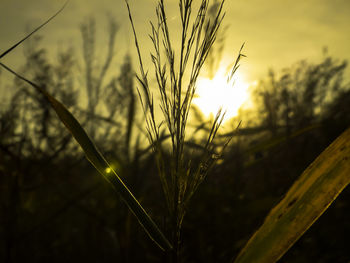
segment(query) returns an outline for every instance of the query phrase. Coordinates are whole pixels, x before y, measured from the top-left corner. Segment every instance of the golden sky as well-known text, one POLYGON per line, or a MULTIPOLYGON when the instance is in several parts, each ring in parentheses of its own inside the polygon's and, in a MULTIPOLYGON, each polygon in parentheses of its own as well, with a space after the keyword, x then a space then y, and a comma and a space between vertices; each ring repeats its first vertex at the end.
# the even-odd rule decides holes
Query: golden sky
MULTIPOLYGON (((234 60, 242 43, 246 43, 244 53, 249 57, 242 62, 242 71, 248 81, 253 81, 266 75, 269 68, 279 69, 290 65, 302 59, 316 60, 322 56, 322 49, 327 46, 330 54, 338 59, 350 59, 350 0, 226 0, 226 11, 225 24, 230 26, 227 34, 225 54, 227 60, 234 60)), ((58 17, 42 30, 41 34, 44 38, 43 45, 53 53, 57 51, 57 47, 69 44, 78 49, 81 45, 79 26, 90 14, 98 19, 97 25, 100 32, 106 32, 106 13, 114 16, 120 25, 117 44, 118 54, 121 59, 127 51, 134 52, 133 41, 127 16, 127 11, 123 0, 71 0, 66 8, 58 17)), ((21 38, 28 27, 33 27, 43 21, 57 10, 65 2, 62 0, 0 0, 0 52, 21 38)), ((151 45, 147 35, 149 27, 148 21, 154 18, 154 8, 157 0, 129 0, 134 14, 137 29, 140 34, 144 56, 148 56, 151 45)), ((176 40, 178 21, 178 0, 165 0, 173 36, 176 40)), ((3 59, 8 64, 16 68, 21 65, 23 52, 20 48, 3 59)), ((102 53, 104 49, 103 36, 101 37, 99 49, 102 53)))

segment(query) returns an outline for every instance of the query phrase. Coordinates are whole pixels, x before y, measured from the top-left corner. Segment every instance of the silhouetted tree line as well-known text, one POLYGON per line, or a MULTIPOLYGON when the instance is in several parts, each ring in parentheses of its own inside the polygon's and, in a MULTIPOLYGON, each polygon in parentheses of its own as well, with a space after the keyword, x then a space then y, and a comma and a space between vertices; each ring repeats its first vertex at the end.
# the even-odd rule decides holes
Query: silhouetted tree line
MULTIPOLYGON (((149 262, 162 262, 162 252, 151 242, 119 198, 86 161, 78 148, 44 98, 18 79, 14 79, 13 84, 2 88, 11 89, 13 95, 0 111, 0 262, 149 262)), ((216 142, 219 149, 225 139, 232 136, 232 141, 188 207, 188 217, 184 219, 183 234, 184 244, 182 253, 185 262, 229 262, 245 243, 249 236, 262 222, 266 214, 279 200, 291 184, 325 147, 350 125, 350 85, 344 82, 344 74, 347 65, 326 55, 321 62, 313 64, 303 61, 279 73, 270 71, 267 77, 256 86, 253 96, 256 106, 249 114, 242 111, 235 121, 242 120, 241 128, 220 134, 216 142)), ((107 53, 102 60, 96 53, 96 33, 94 20, 89 20, 81 26, 83 62, 78 64, 76 52, 69 48, 60 52, 55 63, 50 62, 46 49, 41 47, 39 38, 30 41, 25 50, 26 62, 21 68, 21 73, 46 89, 66 105, 81 122, 88 132, 141 202, 161 226, 165 219, 166 208, 151 147, 147 145, 143 119, 134 82, 134 73, 130 56, 126 56, 119 70, 113 67, 115 40, 118 28, 116 22, 110 21, 107 53), (81 82, 77 81, 77 68, 81 68, 81 82)), ((287 254, 280 262, 349 262, 350 256, 346 244, 350 234, 349 191, 347 189, 328 211, 287 254)), ((196 120, 193 135, 188 142, 188 159, 194 162, 199 158, 196 149, 201 138, 198 134, 209 127, 198 111, 193 116, 196 120)))

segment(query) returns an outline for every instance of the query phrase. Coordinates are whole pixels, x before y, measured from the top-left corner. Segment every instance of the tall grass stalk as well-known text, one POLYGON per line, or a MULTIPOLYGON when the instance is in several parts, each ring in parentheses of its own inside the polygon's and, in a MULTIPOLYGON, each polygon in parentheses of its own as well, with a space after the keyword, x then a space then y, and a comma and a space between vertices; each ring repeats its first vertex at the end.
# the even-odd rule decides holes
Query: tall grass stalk
MULTIPOLYGON (((169 212, 169 227, 174 249, 171 256, 173 262, 178 262, 180 253, 180 237, 181 227, 188 203, 199 185, 215 162, 218 156, 215 151, 213 142, 223 119, 224 113, 220 110, 214 119, 210 129, 206 143, 202 147, 203 151, 200 162, 196 164, 189 162, 184 158, 186 137, 186 129, 191 105, 196 89, 197 79, 212 47, 216 39, 218 31, 224 17, 223 6, 225 1, 220 1, 214 16, 208 11, 210 0, 201 0, 196 11, 192 0, 179 0, 180 34, 180 47, 174 48, 176 44, 171 37, 165 5, 163 0, 159 0, 156 7, 156 22, 150 22, 151 32, 149 36, 153 44, 153 50, 151 54, 151 60, 153 64, 161 110, 163 114, 162 122, 156 120, 156 111, 159 101, 155 101, 153 91, 150 85, 148 74, 144 67, 140 46, 128 1, 125 0, 133 33, 140 66, 140 73, 136 75, 141 87, 139 95, 146 118, 146 124, 149 140, 156 155, 158 171, 169 212), (167 144, 160 139, 164 131, 170 136, 170 152, 166 151, 167 144), (166 159, 170 154, 170 164, 166 159)), ((234 73, 238 65, 238 61, 241 56, 239 56, 232 71, 234 73)))

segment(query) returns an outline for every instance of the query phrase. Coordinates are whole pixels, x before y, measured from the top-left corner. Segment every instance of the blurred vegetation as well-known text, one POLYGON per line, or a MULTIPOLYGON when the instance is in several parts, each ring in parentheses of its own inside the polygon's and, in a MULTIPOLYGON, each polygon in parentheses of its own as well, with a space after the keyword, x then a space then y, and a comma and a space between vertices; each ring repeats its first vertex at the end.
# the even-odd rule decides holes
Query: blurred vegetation
MULTIPOLYGON (((243 121, 239 129, 221 133, 215 142, 218 146, 230 136, 234 137, 216 166, 210 170, 206 179, 187 207, 191 212, 184 218, 182 234, 183 238, 182 257, 184 262, 230 262, 261 223, 269 210, 282 198, 284 193, 307 166, 343 131, 350 125, 350 85, 343 80, 347 64, 325 54, 319 63, 303 61, 279 72, 270 71, 267 77, 259 82, 251 96, 257 106, 249 112, 242 111, 233 122, 235 128, 238 119, 243 121)), ((27 88, 26 84, 16 79, 11 85, 0 88, 14 90, 7 104, 0 105, 0 262, 71 262, 75 261, 96 262, 163 262, 163 254, 152 243, 114 191, 97 176, 97 172, 90 166, 42 95, 27 88)), ((165 224, 166 205, 157 173, 156 158, 147 144, 143 118, 138 103, 131 57, 126 54, 124 62, 119 69, 112 68, 115 41, 118 27, 114 21, 110 21, 109 42, 105 61, 95 55, 95 21, 91 19, 81 26, 83 42, 83 63, 79 64, 76 53, 71 47, 60 52, 55 62, 49 60, 46 49, 40 46, 40 38, 36 37, 25 45, 26 62, 20 71, 46 89, 66 105, 83 124, 126 183, 159 224, 165 224), (77 83, 76 68, 83 68, 82 75, 83 83, 77 83), (78 101, 78 97, 85 93, 87 101, 78 101)), ((349 189, 346 189, 330 208, 280 261, 283 262, 350 262, 350 255, 346 244, 350 231, 348 223, 350 219, 349 189)), ((201 137, 193 136, 188 145, 190 150, 184 154, 184 162, 200 160, 199 152, 195 150, 201 137)), ((195 134, 209 127, 198 111, 194 116, 195 134)))

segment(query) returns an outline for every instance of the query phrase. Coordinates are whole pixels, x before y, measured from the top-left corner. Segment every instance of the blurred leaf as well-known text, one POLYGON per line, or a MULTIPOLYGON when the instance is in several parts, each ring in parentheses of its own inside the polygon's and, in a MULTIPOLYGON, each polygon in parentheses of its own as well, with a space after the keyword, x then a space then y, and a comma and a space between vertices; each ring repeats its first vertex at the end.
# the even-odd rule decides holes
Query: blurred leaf
POLYGON ((350 128, 340 136, 324 151, 319 156, 303 173, 300 177, 294 184, 280 203, 274 208, 271 211, 260 228, 250 239, 238 256, 234 262, 237 263, 251 263, 255 262, 264 263, 273 263, 280 259, 284 254, 322 214, 330 205, 350 182, 350 128))

